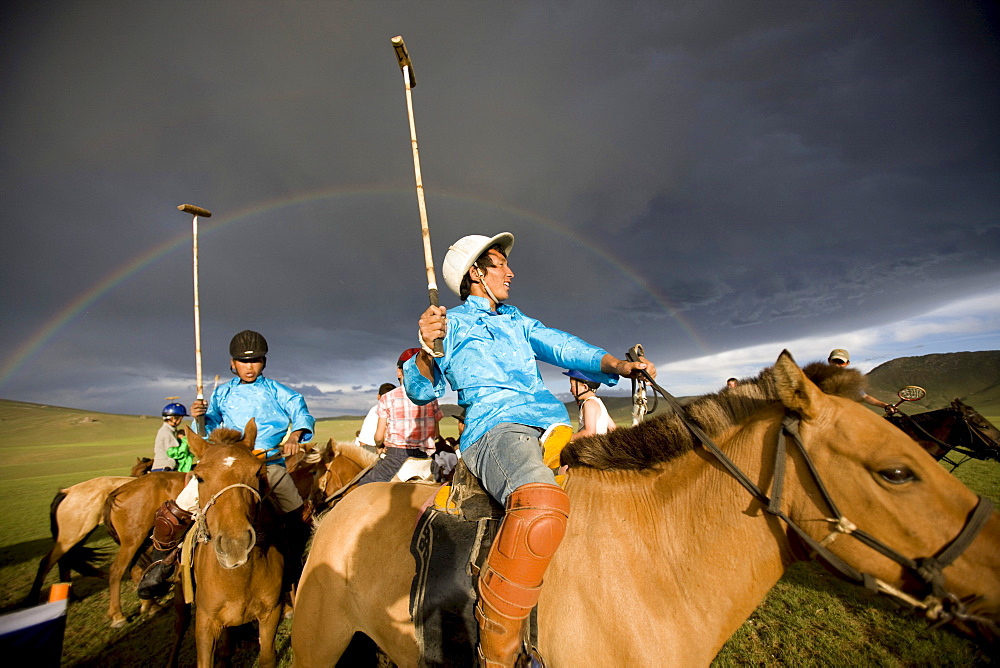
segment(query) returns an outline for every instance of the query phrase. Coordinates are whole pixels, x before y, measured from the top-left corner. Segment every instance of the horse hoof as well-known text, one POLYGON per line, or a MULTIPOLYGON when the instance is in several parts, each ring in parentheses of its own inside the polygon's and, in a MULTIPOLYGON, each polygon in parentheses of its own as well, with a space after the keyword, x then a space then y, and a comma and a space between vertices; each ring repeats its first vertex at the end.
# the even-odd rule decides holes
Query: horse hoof
POLYGON ((115 619, 111 621, 111 628, 115 629, 122 628, 127 624, 127 620, 123 618, 121 619, 115 619))

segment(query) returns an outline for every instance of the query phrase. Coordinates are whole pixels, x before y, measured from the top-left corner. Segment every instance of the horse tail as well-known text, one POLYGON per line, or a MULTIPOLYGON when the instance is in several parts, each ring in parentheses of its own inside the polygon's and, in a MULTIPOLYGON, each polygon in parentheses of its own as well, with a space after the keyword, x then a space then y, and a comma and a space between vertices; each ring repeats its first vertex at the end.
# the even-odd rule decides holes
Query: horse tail
POLYGON ((67 497, 67 490, 63 489, 59 489, 53 499, 50 505, 50 530, 54 540, 58 540, 58 529, 57 511, 60 504, 67 497))
MULTIPOLYGON (((59 562, 67 568, 75 570, 82 575, 91 575, 97 577, 103 575, 96 565, 107 556, 104 550, 84 546, 96 528, 95 526, 90 532, 60 558, 59 562)), ((54 497, 50 507, 50 527, 54 541, 58 542, 59 527, 57 515, 58 508, 67 495, 67 489, 60 489, 54 497)))
POLYGON ((117 497, 121 489, 120 487, 110 492, 104 503, 103 518, 103 522, 107 532, 114 541, 121 546, 121 540, 111 520, 111 514, 117 504, 117 497))
POLYGON ((59 560, 70 568, 85 576, 102 577, 106 575, 96 566, 108 556, 107 550, 86 546, 85 544, 92 534, 93 530, 78 543, 74 546, 59 560))

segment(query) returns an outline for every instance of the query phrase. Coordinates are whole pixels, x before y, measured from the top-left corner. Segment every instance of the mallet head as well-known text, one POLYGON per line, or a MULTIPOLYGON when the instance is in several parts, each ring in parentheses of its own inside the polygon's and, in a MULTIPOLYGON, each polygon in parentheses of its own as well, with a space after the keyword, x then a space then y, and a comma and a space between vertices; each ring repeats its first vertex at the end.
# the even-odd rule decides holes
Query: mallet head
POLYGON ((405 44, 401 36, 396 36, 391 38, 391 42, 396 53, 399 66, 406 74, 410 88, 415 87, 416 83, 412 63, 405 44))
POLYGON ((190 204, 183 204, 176 207, 181 211, 196 216, 208 218, 212 215, 210 211, 206 209, 190 204))

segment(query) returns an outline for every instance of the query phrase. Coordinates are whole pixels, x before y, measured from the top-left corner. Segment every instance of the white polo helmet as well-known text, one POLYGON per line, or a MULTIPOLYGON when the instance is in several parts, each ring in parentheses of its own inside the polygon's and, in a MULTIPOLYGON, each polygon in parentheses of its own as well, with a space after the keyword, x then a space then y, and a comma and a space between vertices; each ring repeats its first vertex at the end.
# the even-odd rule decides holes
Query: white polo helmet
POLYGON ((442 271, 445 283, 455 295, 461 297, 460 288, 463 279, 476 260, 489 248, 498 243, 504 250, 504 254, 508 255, 514 243, 514 236, 510 233, 504 232, 491 237, 480 235, 470 235, 463 237, 450 246, 443 262, 442 271))

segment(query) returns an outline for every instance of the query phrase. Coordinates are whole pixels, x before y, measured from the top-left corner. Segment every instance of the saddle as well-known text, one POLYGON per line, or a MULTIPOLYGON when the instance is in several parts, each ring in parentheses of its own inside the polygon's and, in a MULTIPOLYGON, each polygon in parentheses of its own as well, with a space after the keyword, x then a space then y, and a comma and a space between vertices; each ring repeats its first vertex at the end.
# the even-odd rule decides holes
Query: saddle
POLYGON ((476 582, 506 510, 485 491, 463 462, 459 459, 451 485, 442 486, 435 498, 437 502, 426 509, 417 522, 410 548, 417 566, 410 593, 410 610, 423 666, 475 666, 477 660, 478 624, 474 616, 476 597, 476 582))
MULTIPOLYGON (((491 497, 460 458, 455 468, 452 483, 441 487, 430 505, 418 519, 410 547, 417 566, 410 593, 410 613, 413 620, 422 666, 446 666, 465 667, 477 664, 478 623, 473 615, 477 597, 476 582, 505 514, 505 508, 491 497)), ((569 442, 572 431, 567 425, 558 425, 542 436, 543 458, 547 466, 558 467, 560 450, 569 442)), ((537 629, 533 612, 525 624, 525 632, 533 645, 536 641, 537 629)), ((565 476, 556 476, 557 482, 561 485, 565 476)))

